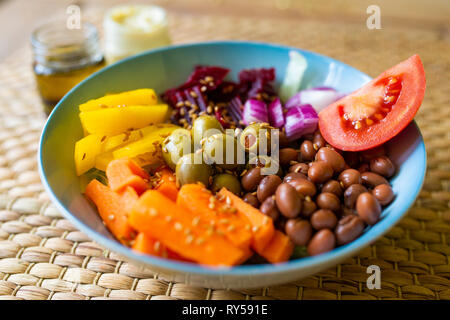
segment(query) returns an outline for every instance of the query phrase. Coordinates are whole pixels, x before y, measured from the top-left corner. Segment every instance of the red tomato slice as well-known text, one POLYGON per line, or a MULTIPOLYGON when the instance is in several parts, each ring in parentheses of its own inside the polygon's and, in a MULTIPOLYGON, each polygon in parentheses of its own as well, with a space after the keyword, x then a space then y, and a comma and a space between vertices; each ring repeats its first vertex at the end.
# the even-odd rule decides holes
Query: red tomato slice
POLYGON ((420 58, 417 54, 385 71, 376 78, 351 94, 335 102, 319 113, 319 128, 322 135, 327 142, 336 148, 346 151, 360 151, 376 147, 391 139, 401 131, 412 121, 420 106, 424 97, 426 83, 424 69, 420 58))

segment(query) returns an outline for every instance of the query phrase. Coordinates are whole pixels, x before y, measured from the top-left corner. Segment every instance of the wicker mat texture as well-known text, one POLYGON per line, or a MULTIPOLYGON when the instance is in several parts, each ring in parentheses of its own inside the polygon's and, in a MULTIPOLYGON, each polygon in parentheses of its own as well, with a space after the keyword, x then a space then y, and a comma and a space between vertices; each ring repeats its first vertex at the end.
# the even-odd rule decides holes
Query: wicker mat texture
MULTIPOLYGON (((409 28, 392 27, 372 31, 365 29, 365 22, 349 22, 333 21, 239 18, 225 15, 187 14, 171 12, 170 16, 172 37, 175 43, 201 41, 215 39, 245 39, 286 44, 318 52, 343 61, 373 76, 416 52, 422 57, 427 75, 427 89, 425 101, 416 118, 425 140, 428 154, 428 169, 424 187, 417 201, 406 217, 387 234, 352 258, 326 271, 292 283, 266 288, 232 291, 193 287, 165 281, 149 270, 141 270, 93 242, 64 219, 48 199, 39 180, 36 165, 36 153, 40 131, 45 121, 32 76, 30 52, 25 47, 0 65, 0 298, 11 299, 288 299, 450 299, 450 93, 449 85, 450 63, 450 41, 439 30, 431 31, 409 28), (382 289, 369 291, 366 286, 366 267, 373 264, 381 267, 382 289)), ((91 12, 89 17, 97 23, 103 13, 91 12)))

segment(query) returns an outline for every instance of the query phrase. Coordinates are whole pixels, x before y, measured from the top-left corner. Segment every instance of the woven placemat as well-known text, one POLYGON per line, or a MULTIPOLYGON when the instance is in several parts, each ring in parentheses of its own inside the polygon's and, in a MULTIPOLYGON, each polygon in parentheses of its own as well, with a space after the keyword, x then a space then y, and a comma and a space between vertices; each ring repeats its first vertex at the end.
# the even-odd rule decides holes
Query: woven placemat
MULTIPOLYGON (((386 235, 354 257, 326 271, 296 282, 267 288, 233 291, 191 287, 184 284, 165 281, 149 270, 143 271, 93 242, 64 219, 48 199, 39 180, 36 165, 36 153, 40 131, 45 121, 32 76, 30 52, 26 47, 0 65, 0 209, 0 298, 15 299, 275 299, 450 299, 450 209, 450 108, 448 80, 450 69, 450 42, 438 30, 432 31, 394 27, 371 31, 365 28, 365 22, 355 23, 336 21, 262 19, 200 14, 196 15, 171 12, 170 16, 172 37, 175 43, 220 39, 245 39, 286 44, 322 53, 343 61, 374 76, 386 68, 417 52, 421 55, 427 74, 427 91, 424 103, 416 118, 425 140, 428 154, 428 169, 424 187, 417 201, 406 217, 386 235), (381 289, 369 290, 366 285, 368 265, 378 265, 381 269, 381 289)), ((96 23, 102 15, 100 11, 89 15, 96 23)))

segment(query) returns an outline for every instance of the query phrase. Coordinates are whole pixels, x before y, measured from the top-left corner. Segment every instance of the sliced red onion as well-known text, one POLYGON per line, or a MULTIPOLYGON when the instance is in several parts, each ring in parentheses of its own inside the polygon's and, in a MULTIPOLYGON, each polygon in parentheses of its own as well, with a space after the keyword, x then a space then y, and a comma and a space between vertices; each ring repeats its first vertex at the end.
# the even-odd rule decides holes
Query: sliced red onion
POLYGON ((338 100, 344 96, 343 94, 338 92, 334 89, 329 87, 318 87, 314 88, 302 90, 293 96, 286 102, 285 107, 290 108, 306 104, 310 104, 313 106, 317 113, 324 109, 332 103, 338 100))
POLYGON ((271 125, 277 128, 282 128, 285 123, 283 108, 281 102, 279 98, 277 98, 269 104, 268 109, 268 113, 269 121, 271 125))
POLYGON ((292 141, 297 139, 304 135, 309 133, 313 133, 317 128, 318 121, 318 117, 317 113, 313 107, 309 104, 304 104, 306 105, 294 106, 287 110, 285 121, 285 132, 288 140, 292 141))
POLYGON ((244 105, 243 116, 243 122, 247 125, 253 122, 268 122, 268 113, 266 104, 262 101, 254 99, 248 99, 244 105))

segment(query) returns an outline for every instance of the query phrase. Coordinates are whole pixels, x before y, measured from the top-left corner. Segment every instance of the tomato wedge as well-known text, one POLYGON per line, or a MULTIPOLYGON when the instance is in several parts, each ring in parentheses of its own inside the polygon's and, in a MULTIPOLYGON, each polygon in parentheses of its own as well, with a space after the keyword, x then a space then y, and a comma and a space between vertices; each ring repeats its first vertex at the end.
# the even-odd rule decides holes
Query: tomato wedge
POLYGON ((335 102, 319 113, 319 128, 322 135, 327 142, 336 148, 346 151, 360 151, 373 148, 384 143, 394 137, 412 121, 420 106, 424 97, 426 83, 424 69, 420 57, 416 54, 395 66, 385 71, 376 78, 349 95, 335 102))

